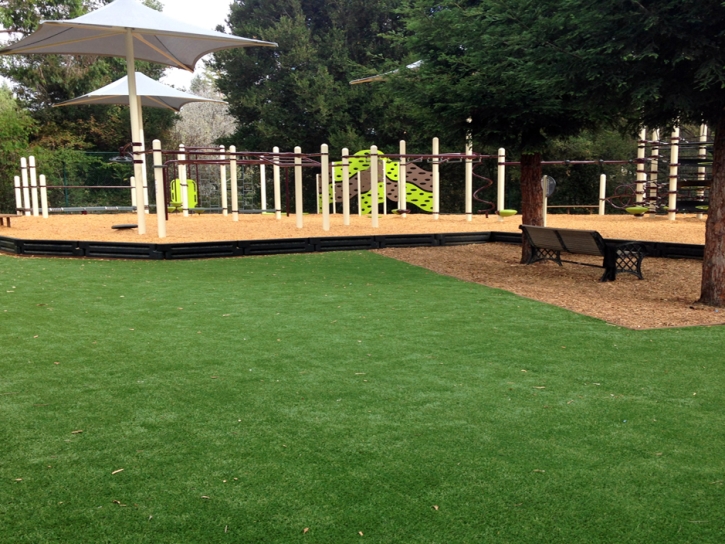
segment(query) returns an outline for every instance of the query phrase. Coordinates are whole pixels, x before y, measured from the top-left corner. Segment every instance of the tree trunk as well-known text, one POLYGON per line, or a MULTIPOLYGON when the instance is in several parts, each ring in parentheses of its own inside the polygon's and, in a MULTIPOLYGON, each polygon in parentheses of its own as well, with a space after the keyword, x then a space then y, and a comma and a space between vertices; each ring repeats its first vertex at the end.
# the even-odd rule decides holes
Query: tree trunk
POLYGON ((698 302, 707 305, 719 307, 725 306, 725 113, 722 113, 715 127, 713 158, 713 180, 710 190, 708 214, 706 226, 706 238, 702 269, 701 295, 698 302))
MULTIPOLYGON (((520 159, 521 165, 521 191, 522 223, 526 225, 539 226, 543 226, 543 191, 541 181, 542 174, 541 167, 541 156, 539 152, 532 154, 522 154, 520 159)), ((522 254, 521 263, 523 264, 527 262, 531 254, 532 249, 524 236, 522 247, 522 254)))

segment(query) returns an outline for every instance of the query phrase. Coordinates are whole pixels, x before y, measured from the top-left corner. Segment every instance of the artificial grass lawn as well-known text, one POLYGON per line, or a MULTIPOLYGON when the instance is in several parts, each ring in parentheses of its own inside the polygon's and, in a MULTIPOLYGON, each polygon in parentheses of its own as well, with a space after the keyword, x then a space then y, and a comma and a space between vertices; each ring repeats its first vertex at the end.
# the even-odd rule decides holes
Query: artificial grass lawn
MULTIPOLYGON (((634 332, 503 292, 451 279, 373 254, 358 252, 179 262, 0 258, 0 542, 425 542, 722 542, 725 537, 725 472, 723 327, 634 332)), ((622 282, 624 292, 637 282, 622 282)))

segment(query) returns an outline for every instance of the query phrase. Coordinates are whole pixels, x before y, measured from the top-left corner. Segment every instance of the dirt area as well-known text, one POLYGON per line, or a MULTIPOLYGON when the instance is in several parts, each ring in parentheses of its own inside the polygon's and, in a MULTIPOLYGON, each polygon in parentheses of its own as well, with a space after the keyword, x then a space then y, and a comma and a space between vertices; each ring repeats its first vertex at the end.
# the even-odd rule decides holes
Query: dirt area
MULTIPOLYGON (((481 244, 464 246, 380 250, 379 253, 461 279, 487 285, 598 318, 613 324, 636 329, 681 326, 725 324, 725 311, 696 305, 700 286, 701 261, 646 258, 643 262, 644 281, 629 275, 620 275, 616 282, 600 283, 601 269, 565 263, 562 268, 550 262, 527 266, 519 264, 520 247, 503 244, 481 244)), ((502 221, 495 217, 474 216, 469 223, 464 216, 443 216, 435 222, 430 215, 380 216, 380 227, 373 230, 370 218, 353 216, 350 226, 343 226, 341 214, 331 215, 330 231, 323 231, 321 216, 304 215, 304 228, 297 229, 294 216, 275 219, 274 215, 240 215, 238 223, 219 215, 195 215, 187 218, 172 213, 167 227, 168 237, 162 240, 157 237, 155 216, 147 215, 147 234, 139 235, 136 229, 116 231, 111 225, 137 222, 135 215, 54 215, 47 219, 28 217, 13 218, 12 228, 0 227, 0 236, 28 239, 98 240, 152 243, 362 235, 379 234, 503 231, 519 232, 520 216, 509 217, 502 221)), ((596 230, 607 238, 704 244, 705 221, 694 216, 680 216, 675 222, 663 217, 647 217, 580 215, 549 215, 548 226, 596 230)), ((601 264, 601 259, 590 260, 584 256, 577 256, 571 260, 601 264)))

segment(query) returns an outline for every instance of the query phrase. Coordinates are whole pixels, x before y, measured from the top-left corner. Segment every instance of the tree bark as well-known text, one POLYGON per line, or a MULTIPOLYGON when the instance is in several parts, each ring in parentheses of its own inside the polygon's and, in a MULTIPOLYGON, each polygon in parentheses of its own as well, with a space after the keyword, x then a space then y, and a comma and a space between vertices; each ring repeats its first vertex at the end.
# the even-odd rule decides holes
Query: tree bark
MULTIPOLYGON (((522 154, 520 159, 521 165, 521 191, 522 223, 526 225, 539 226, 543 226, 543 191, 541 181, 542 174, 541 167, 541 156, 539 152, 532 154, 522 154)), ((527 263, 531 255, 532 250, 526 238, 523 238, 521 264, 527 263)))
POLYGON ((703 260, 702 271, 701 296, 698 302, 706 305, 720 307, 725 306, 725 112, 722 112, 715 127, 713 156, 713 178, 710 190, 708 214, 706 225, 706 237, 703 260))

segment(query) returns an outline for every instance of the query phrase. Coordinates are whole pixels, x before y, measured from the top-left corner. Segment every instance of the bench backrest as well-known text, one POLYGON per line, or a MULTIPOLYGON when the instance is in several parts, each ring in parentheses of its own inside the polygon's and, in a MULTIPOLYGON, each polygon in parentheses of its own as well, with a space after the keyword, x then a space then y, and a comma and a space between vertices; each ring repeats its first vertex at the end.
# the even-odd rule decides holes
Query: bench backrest
POLYGON ((582 254, 599 256, 603 256, 605 252, 605 244, 600 234, 596 231, 591 231, 571 229, 562 229, 521 225, 521 229, 526 232, 532 245, 540 248, 566 252, 574 254, 582 254))

